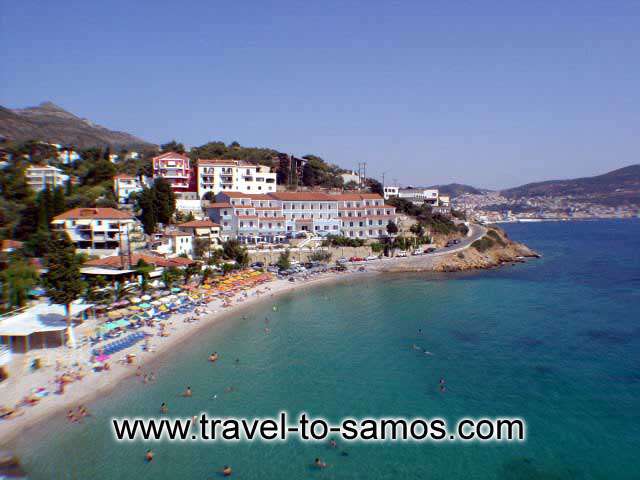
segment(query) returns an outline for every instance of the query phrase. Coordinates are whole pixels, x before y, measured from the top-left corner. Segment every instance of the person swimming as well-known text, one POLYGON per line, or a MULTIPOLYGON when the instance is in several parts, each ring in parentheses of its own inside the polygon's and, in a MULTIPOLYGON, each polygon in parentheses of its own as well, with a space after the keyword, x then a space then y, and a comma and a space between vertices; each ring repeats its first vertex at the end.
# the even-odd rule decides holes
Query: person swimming
POLYGON ((147 450, 146 455, 145 453, 145 458, 147 462, 151 462, 153 460, 154 456, 154 454, 152 450, 147 450))
POLYGON ((329 443, 330 447, 333 448, 337 448, 337 441, 336 443, 335 439, 331 439, 329 443))
POLYGON ((316 467, 319 469, 323 469, 327 467, 327 464, 320 459, 321 458, 316 458, 314 462, 315 467, 316 467))
POLYGON ((226 465, 223 468, 222 472, 224 476, 231 476, 232 474, 232 469, 230 466, 226 465))
POLYGON ((67 415, 67 419, 72 422, 76 422, 78 420, 75 415, 73 411, 74 410, 68 410, 67 415))
POLYGON ((164 401, 161 405, 160 410, 161 413, 163 414, 167 414, 168 412, 168 407, 164 401))
POLYGON ((209 361, 212 362, 216 362, 218 360, 219 356, 217 352, 213 352, 209 357, 209 361))
POLYGON ((441 377, 439 381, 440 386, 441 385, 444 385, 446 383, 444 377, 441 377))
POLYGON ((183 393, 182 396, 185 397, 191 397, 192 395, 192 391, 190 386, 189 385, 183 393))
POLYGON ((443 384, 440 385, 440 390, 441 392, 445 392, 446 390, 446 386, 443 384))

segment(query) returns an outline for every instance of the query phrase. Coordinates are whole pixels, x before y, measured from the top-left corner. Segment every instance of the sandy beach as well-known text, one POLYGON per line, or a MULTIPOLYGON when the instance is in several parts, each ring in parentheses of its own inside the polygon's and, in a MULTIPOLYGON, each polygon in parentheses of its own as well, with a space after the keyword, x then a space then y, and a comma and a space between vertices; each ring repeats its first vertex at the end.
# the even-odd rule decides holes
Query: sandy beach
MULTIPOLYGON (((239 314, 248 307, 254 307, 261 302, 268 303, 285 293, 331 282, 350 280, 372 274, 372 270, 363 272, 352 269, 342 273, 330 272, 315 275, 307 280, 298 280, 294 282, 280 279, 246 290, 246 296, 237 294, 231 306, 224 308, 220 299, 210 302, 206 307, 209 313, 201 315, 196 322, 184 322, 194 314, 172 314, 168 338, 157 335, 157 330, 147 326, 142 330, 153 334, 150 351, 144 351, 139 344, 121 351, 112 358, 110 371, 97 372, 84 368, 85 378, 66 385, 64 394, 52 393, 57 391, 55 377, 61 373, 51 366, 20 376, 9 385, 0 387, 0 404, 8 406, 17 404, 34 388, 44 387, 52 392, 36 405, 21 408, 21 415, 8 420, 0 420, 0 446, 7 445, 17 436, 56 415, 63 415, 67 411, 107 394, 125 378, 135 375, 139 365, 143 369, 164 354, 173 351, 201 330, 209 328, 227 318, 239 314), (127 354, 133 352, 137 356, 135 365, 128 364, 124 361, 127 354)), ((70 363, 77 359, 80 364, 85 364, 89 357, 88 346, 82 350, 72 353, 67 349, 65 353, 70 356, 70 363)))

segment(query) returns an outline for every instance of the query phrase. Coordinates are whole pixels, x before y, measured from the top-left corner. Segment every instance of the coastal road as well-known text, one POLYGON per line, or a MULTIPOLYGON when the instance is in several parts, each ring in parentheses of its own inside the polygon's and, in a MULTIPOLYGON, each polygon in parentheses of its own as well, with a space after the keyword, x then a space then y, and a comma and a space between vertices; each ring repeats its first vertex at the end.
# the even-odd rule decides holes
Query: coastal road
POLYGON ((388 258, 367 262, 367 268, 379 271, 393 271, 400 267, 400 270, 407 271, 415 269, 417 271, 430 270, 433 266, 433 261, 434 257, 448 255, 460 252, 467 249, 477 240, 483 237, 487 232, 487 228, 478 224, 468 224, 469 231, 465 237, 461 239, 459 244, 448 247, 441 248, 432 253, 419 256, 396 257, 388 258))

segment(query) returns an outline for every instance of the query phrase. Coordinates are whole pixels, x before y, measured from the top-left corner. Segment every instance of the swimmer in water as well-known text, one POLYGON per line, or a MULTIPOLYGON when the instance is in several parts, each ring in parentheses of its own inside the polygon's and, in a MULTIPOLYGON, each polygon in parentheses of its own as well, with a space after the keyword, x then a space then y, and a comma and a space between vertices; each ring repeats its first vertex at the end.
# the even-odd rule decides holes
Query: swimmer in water
POLYGON ((232 474, 232 470, 230 466, 226 465, 223 468, 222 472, 224 476, 231 476, 232 474))
POLYGON ((446 386, 443 384, 440 385, 440 390, 441 392, 445 392, 446 390, 446 386))
POLYGON ((161 413, 163 414, 167 414, 168 412, 168 407, 164 401, 161 405, 160 410, 161 413))
POLYGON ((192 391, 190 386, 188 386, 185 391, 182 395, 184 397, 191 397, 192 395, 192 391))
POLYGON ((264 331, 266 335, 267 334, 268 335, 271 331, 268 327, 265 327, 264 331))
POLYGON ((153 460, 154 456, 154 454, 152 450, 147 450, 146 455, 145 453, 145 458, 147 462, 151 462, 153 460))
POLYGON ((237 366, 240 362, 240 359, 238 358, 236 358, 235 363, 237 366))
POLYGON ((323 469, 327 467, 327 464, 320 459, 321 458, 316 458, 314 462, 314 465, 319 469, 323 469))
POLYGON ((330 447, 332 448, 336 448, 337 446, 337 442, 333 439, 331 439, 329 443, 330 447))
POLYGON ((215 362, 217 361, 219 357, 217 353, 218 352, 213 352, 209 357, 209 361, 211 362, 215 362))
POLYGON ((444 385, 446 383, 444 377, 441 377, 439 381, 440 386, 441 385, 444 385))

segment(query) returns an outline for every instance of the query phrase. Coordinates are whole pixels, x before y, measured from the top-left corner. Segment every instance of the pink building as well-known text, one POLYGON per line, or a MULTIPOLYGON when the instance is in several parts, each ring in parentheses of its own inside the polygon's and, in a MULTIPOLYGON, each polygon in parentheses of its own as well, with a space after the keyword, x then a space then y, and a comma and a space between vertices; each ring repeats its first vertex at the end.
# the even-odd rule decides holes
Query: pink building
POLYGON ((197 199, 197 194, 196 175, 190 165, 190 160, 188 156, 174 152, 168 152, 152 158, 154 179, 161 177, 168 181, 171 185, 175 193, 181 198, 190 198, 190 195, 197 199))

